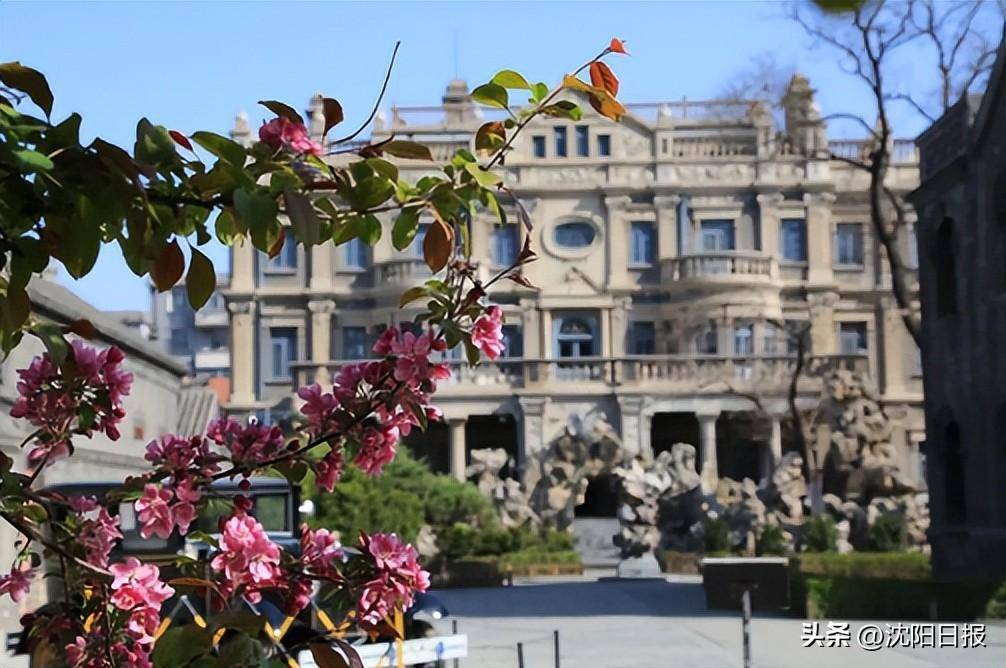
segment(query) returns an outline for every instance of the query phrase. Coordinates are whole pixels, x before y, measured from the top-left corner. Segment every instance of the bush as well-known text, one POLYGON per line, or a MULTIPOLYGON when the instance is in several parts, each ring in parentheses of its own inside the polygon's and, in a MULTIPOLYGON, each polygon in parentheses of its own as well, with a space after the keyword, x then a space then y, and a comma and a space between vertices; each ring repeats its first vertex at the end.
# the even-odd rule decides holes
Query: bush
POLYGON ((892 552, 891 553, 857 552, 842 554, 831 552, 814 553, 804 552, 791 561, 799 571, 804 574, 839 577, 872 578, 892 578, 908 580, 928 580, 930 576, 930 566, 929 557, 921 552, 892 552))
POLYGON ((478 534, 477 530, 469 524, 459 522, 447 527, 438 529, 437 544, 440 549, 440 554, 444 559, 451 561, 472 555, 478 534))
POLYGON ((704 523, 704 549, 706 553, 717 553, 729 551, 731 547, 729 533, 729 526, 725 520, 717 518, 704 523))
POLYGON ((818 515, 807 521, 803 526, 802 539, 802 549, 811 552, 835 552, 837 548, 838 532, 834 520, 828 515, 818 515))
POLYGON ((889 513, 877 517, 873 525, 869 527, 868 536, 869 550, 875 552, 895 552, 904 550, 907 545, 907 531, 904 517, 896 513, 889 513))
POLYGON ((430 479, 423 495, 426 521, 434 527, 452 525, 459 522, 472 522, 485 526, 497 523, 490 503, 473 484, 460 482, 449 476, 430 474, 430 479))
POLYGON ((995 591, 987 604, 984 617, 994 619, 1006 619, 1006 582, 1003 582, 995 591))
POLYGON ((500 528, 486 528, 478 532, 474 539, 473 554, 478 555, 499 555, 514 551, 514 543, 515 536, 513 532, 500 528))
POLYGON ((778 556, 782 556, 786 554, 788 550, 788 546, 783 529, 779 525, 770 524, 765 526, 756 544, 756 552, 758 556, 774 555, 778 556))

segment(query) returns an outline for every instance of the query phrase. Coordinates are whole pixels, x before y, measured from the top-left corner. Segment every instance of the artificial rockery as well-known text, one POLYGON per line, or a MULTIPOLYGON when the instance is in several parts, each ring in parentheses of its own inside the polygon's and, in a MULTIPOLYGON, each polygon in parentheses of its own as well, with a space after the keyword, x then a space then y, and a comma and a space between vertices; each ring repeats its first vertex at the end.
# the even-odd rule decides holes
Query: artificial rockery
MULTIPOLYGON (((323 582, 327 607, 366 630, 387 632, 393 612, 408 608, 429 582, 414 548, 392 534, 361 534, 347 547, 329 530, 302 527, 299 555, 280 550, 251 513, 249 499, 217 494, 213 481, 235 479, 247 490, 252 475, 280 474, 296 485, 311 471, 318 486, 331 492, 347 465, 376 476, 394 457, 400 438, 441 417, 431 398, 451 370, 441 360, 446 349, 463 346, 470 364, 502 353, 502 309, 488 302, 487 291, 500 279, 529 285, 520 268, 536 256, 527 242, 514 263, 482 283, 470 258, 468 226, 472 212, 488 208, 505 224, 531 225, 531 218, 497 173, 518 133, 537 115, 580 118, 579 107, 558 97, 563 90, 577 90, 602 114, 616 121, 625 111, 615 98, 619 81, 601 58, 626 51, 617 39, 554 88, 506 69, 473 91, 473 100, 502 111, 500 120, 486 122, 476 134, 476 155, 463 149, 414 183, 404 180, 388 157, 433 162, 426 146, 395 139, 354 149, 339 148, 364 131, 380 105, 356 131, 332 140, 327 135, 344 120, 339 102, 323 98, 323 132, 312 137, 299 113, 279 101, 261 102, 276 115, 259 129, 258 141, 247 147, 208 131, 185 134, 140 120, 132 152, 100 139, 81 145, 79 114, 52 123, 52 94, 43 74, 15 62, 0 65, 0 344, 7 353, 28 334, 41 337, 47 351, 19 373, 18 398, 10 414, 28 424, 23 471, 7 455, 0 456, 0 517, 18 531, 18 557, 0 581, 0 592, 20 602, 39 577, 43 560, 54 565, 65 594, 28 619, 30 643, 48 645, 72 667, 274 665, 290 651, 269 639, 264 624, 228 612, 268 595, 279 598, 291 615, 305 608, 323 582), (97 350, 84 342, 95 330, 86 320, 62 328, 33 315, 25 287, 55 259, 75 279, 89 274, 103 245, 117 245, 130 269, 164 292, 184 278, 190 303, 201 308, 216 287, 213 265, 199 249, 214 236, 225 245, 249 243, 272 258, 287 244, 345 243, 357 237, 373 245, 389 226, 395 248, 410 246, 422 218, 430 220, 422 254, 436 277, 402 295, 401 304, 425 300, 415 333, 388 327, 374 346, 372 360, 343 367, 330 386, 302 387, 300 418, 292 432, 261 422, 221 418, 198 437, 161 436, 147 446, 148 470, 130 478, 103 499, 64 496, 38 488, 39 475, 56 461, 73 457, 75 443, 99 432, 116 441, 132 379, 117 348, 97 350), (181 575, 167 581, 159 567, 132 557, 116 562, 114 548, 123 535, 115 509, 122 503, 134 503, 142 537, 182 535, 207 545, 206 558, 179 556, 172 569, 181 575), (191 626, 166 632, 187 634, 164 652, 156 652, 164 603, 181 591, 198 592, 217 613, 205 628, 191 626), (227 507, 214 536, 191 531, 195 520, 210 503, 227 507), (512 91, 524 91, 528 103, 511 109, 512 91), (28 99, 45 115, 43 119, 24 112, 28 99), (591 84, 577 77, 587 70, 591 84)), ((341 665, 332 647, 342 641, 321 634, 307 642, 319 665, 341 665)))
MULTIPOLYGON (((715 490, 704 493, 696 466, 696 448, 690 443, 675 443, 652 459, 626 458, 618 436, 601 416, 588 429, 567 430, 542 451, 532 456, 517 478, 500 478, 508 459, 504 450, 473 450, 468 475, 495 504, 506 526, 544 526, 562 530, 572 529, 575 507, 584 502, 589 480, 599 475, 612 475, 617 482, 619 533, 612 538, 624 558, 634 558, 654 551, 703 552, 711 546, 706 534, 717 524, 725 535, 716 550, 754 554, 768 543, 767 534, 778 536, 771 550, 781 552, 823 548, 806 536, 814 505, 803 455, 795 451, 787 452, 761 484, 749 479, 738 481, 721 477, 715 490)), ((831 434, 823 460, 822 515, 835 524, 834 549, 841 551, 902 548, 927 550, 928 497, 902 476, 890 434, 896 422, 886 414, 863 375, 847 370, 834 370, 824 377, 822 397, 807 430, 831 434), (884 523, 892 529, 890 538, 878 546, 876 538, 884 523)))

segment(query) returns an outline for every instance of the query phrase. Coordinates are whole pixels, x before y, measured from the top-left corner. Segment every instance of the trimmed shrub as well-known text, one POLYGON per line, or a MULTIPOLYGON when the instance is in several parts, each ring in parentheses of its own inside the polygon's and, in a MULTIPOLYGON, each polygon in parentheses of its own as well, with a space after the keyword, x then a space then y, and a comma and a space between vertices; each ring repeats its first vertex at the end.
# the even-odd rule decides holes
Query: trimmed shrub
POLYGON ((805 522, 802 533, 802 550, 813 552, 833 552, 837 550, 838 531, 835 522, 830 515, 818 515, 805 522))
POLYGON ((904 517, 897 513, 889 513, 877 517, 873 525, 869 527, 868 534, 869 550, 876 552, 895 552, 904 550, 907 545, 907 530, 904 517))
POLYGON ((1006 582, 1003 582, 995 591, 987 604, 984 617, 994 619, 1006 619, 1006 582))
POLYGON ((783 530, 779 525, 770 524, 765 526, 756 544, 756 552, 757 556, 783 556, 787 553, 788 547, 783 530))
POLYGON ((928 580, 930 576, 930 558, 922 552, 904 552, 892 553, 854 552, 843 554, 828 552, 815 553, 805 552, 794 558, 792 562, 801 573, 813 575, 860 578, 886 578, 910 580, 928 580))
POLYGON ((717 518, 704 523, 704 548, 706 553, 718 553, 730 551, 731 546, 729 532, 729 526, 725 520, 717 518))

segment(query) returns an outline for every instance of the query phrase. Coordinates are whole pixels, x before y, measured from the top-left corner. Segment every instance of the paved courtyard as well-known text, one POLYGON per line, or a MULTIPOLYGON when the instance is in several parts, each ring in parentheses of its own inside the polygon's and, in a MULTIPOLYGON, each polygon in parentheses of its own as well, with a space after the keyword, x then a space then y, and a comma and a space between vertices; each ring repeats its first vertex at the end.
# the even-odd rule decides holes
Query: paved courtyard
MULTIPOLYGON (((516 668, 517 664, 516 643, 524 642, 525 668, 553 668, 552 631, 560 632, 561 664, 564 668, 727 668, 742 667, 742 641, 739 614, 706 610, 701 584, 695 581, 634 581, 581 578, 562 581, 536 581, 498 589, 462 589, 437 592, 459 623, 459 632, 469 634, 469 658, 461 661, 462 668, 516 668)), ((882 649, 870 652, 857 647, 855 637, 860 624, 853 622, 851 648, 803 648, 801 643, 802 621, 779 616, 758 614, 752 622, 752 655, 755 668, 958 668, 1001 668, 1006 665, 1006 625, 988 625, 985 649, 882 649)))

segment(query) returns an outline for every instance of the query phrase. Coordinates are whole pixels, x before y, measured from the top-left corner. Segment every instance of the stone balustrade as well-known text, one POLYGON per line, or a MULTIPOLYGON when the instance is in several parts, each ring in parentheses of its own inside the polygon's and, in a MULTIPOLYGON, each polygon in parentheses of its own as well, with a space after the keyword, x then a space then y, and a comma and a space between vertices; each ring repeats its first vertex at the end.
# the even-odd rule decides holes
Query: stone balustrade
POLYGON ((769 283, 777 279, 779 274, 777 259, 756 251, 720 251, 690 254, 666 259, 662 261, 662 280, 666 282, 695 281, 715 281, 731 283, 742 282, 769 283))
MULTIPOLYGON (((441 382, 438 396, 480 396, 509 395, 520 389, 538 390, 551 386, 564 392, 606 392, 615 388, 651 392, 727 394, 737 392, 756 392, 760 395, 781 395, 787 391, 797 362, 794 357, 782 355, 720 356, 686 355, 648 355, 616 358, 595 357, 552 359, 505 359, 484 362, 474 368, 462 360, 447 360, 452 372, 451 379, 441 382)), ((868 358, 864 355, 811 356, 798 389, 802 392, 820 392, 820 378, 832 369, 842 368, 868 373, 868 358)), ((324 364, 297 361, 293 365, 296 388, 318 382, 327 383, 347 361, 332 361, 324 364)))
POLYGON ((431 274, 428 267, 422 259, 416 258, 397 258, 375 264, 372 270, 374 274, 374 286, 388 285, 398 287, 415 285, 430 278, 431 274))

